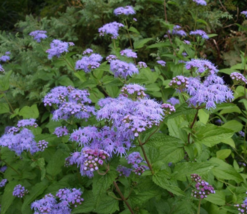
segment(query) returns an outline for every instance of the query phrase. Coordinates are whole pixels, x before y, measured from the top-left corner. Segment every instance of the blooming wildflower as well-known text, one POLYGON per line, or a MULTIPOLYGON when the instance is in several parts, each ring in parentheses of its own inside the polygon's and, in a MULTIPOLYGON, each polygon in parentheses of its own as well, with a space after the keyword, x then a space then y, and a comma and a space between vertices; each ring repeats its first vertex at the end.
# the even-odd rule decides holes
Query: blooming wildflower
POLYGON ((117 60, 112 60, 110 63, 110 69, 114 74, 115 77, 119 77, 119 76, 126 79, 128 76, 132 76, 134 74, 138 74, 139 72, 137 68, 134 64, 130 63, 127 63, 123 61, 117 60))
POLYGON ((1 73, 5 72, 5 71, 2 66, 1 64, 0 66, 0 72, 3 72, 1 73))
POLYGON ((8 166, 4 166, 0 168, 0 171, 3 173, 6 171, 7 167, 8 166))
POLYGON ((121 94, 122 94, 127 97, 129 97, 131 99, 135 100, 137 99, 146 97, 146 95, 144 91, 145 91, 145 88, 137 84, 129 84, 125 86, 121 89, 121 94))
POLYGON ((52 59, 55 56, 59 58, 60 57, 62 53, 67 52, 68 52, 69 45, 68 42, 64 42, 56 39, 52 41, 50 45, 51 48, 46 51, 48 54, 48 59, 52 59))
POLYGON ((56 127, 56 128, 53 134, 57 135, 57 137, 61 137, 69 134, 69 133, 66 127, 65 126, 63 127, 56 127))
POLYGON ((4 187, 6 185, 7 181, 7 179, 2 179, 2 181, 0 183, 0 187, 4 187))
POLYGON ((43 39, 47 38, 47 34, 46 36, 47 31, 35 30, 37 31, 32 31, 29 35, 33 37, 33 39, 37 41, 37 42, 41 42, 41 39, 43 39))
POLYGON ((245 132, 241 131, 239 131, 240 136, 245 137, 245 132))
POLYGON ((83 70, 87 73, 88 73, 93 69, 95 69, 99 67, 100 65, 101 60, 102 62, 103 57, 101 55, 97 54, 91 54, 90 56, 86 56, 82 57, 82 59, 77 61, 76 63, 75 70, 83 70))
POLYGON ((192 191, 192 196, 199 199, 208 198, 206 197, 210 194, 215 194, 215 192, 214 188, 210 185, 209 184, 209 183, 203 180, 202 180, 200 176, 196 174, 192 174, 191 177, 192 181, 196 182, 195 188, 197 189, 193 190, 192 191))
POLYGON ((147 66, 148 65, 144 62, 138 62, 138 66, 141 68, 146 68, 147 66))
POLYGON ((9 55, 12 54, 8 51, 4 53, 7 55, 9 55))
POLYGON ((46 140, 42 140, 37 143, 37 147, 39 148, 39 151, 44 151, 48 146, 48 142, 44 141, 46 140))
POLYGON ((122 176, 129 177, 131 173, 132 169, 119 165, 117 168, 118 173, 119 171, 119 176, 122 176))
POLYGON ((188 45, 192 44, 189 42, 191 41, 186 40, 183 41, 183 42, 188 45))
MULTIPOLYGON (((238 163, 241 167, 242 164, 242 166, 246 167, 246 163, 242 162, 238 162, 238 163)), ((245 199, 244 203, 247 205, 247 199, 245 199)))
POLYGON ((80 204, 81 204, 82 200, 83 201, 85 200, 80 196, 82 195, 82 191, 79 189, 74 189, 76 188, 70 189, 66 188, 64 189, 59 189, 59 190, 56 195, 60 200, 62 202, 63 206, 65 206, 69 207, 71 205, 75 207, 80 204))
POLYGON ((131 164, 134 172, 135 172, 135 174, 141 175, 144 171, 148 169, 148 167, 144 165, 141 164, 146 163, 141 156, 139 152, 134 152, 130 154, 126 157, 126 159, 128 162, 128 164, 131 164))
POLYGON ((118 32, 120 27, 124 27, 124 25, 120 23, 116 22, 112 22, 112 23, 105 24, 105 25, 98 29, 98 31, 100 34, 100 36, 103 36, 107 34, 110 34, 112 39, 116 39, 119 35, 118 32))
POLYGON ((174 88, 181 92, 185 90, 184 89, 188 87, 188 78, 183 76, 177 76, 173 78, 169 84, 169 86, 174 88))
POLYGON ((7 130, 8 131, 4 133, 12 134, 17 133, 21 130, 20 129, 15 127, 11 127, 7 130))
POLYGON ((10 57, 5 55, 4 55, 0 57, 0 61, 5 62, 10 60, 10 57))
POLYGON ((72 133, 70 137, 70 140, 78 142, 80 145, 81 146, 89 145, 91 141, 97 138, 98 136, 98 131, 96 127, 90 126, 88 127, 80 128, 72 133))
POLYGON ((113 60, 117 59, 117 56, 114 55, 110 55, 106 57, 106 59, 109 63, 110 62, 113 60))
POLYGON ((172 97, 166 101, 169 103, 171 103, 174 107, 175 105, 180 103, 179 100, 173 97, 172 97))
POLYGON ((247 17, 247 11, 243 11, 240 13, 247 17))
POLYGON ((183 30, 181 30, 181 26, 177 25, 175 25, 172 31, 168 30, 168 33, 174 35, 182 36, 186 36, 188 34, 183 30))
POLYGON ((219 125, 223 124, 224 123, 221 119, 217 119, 216 121, 215 119, 215 123, 219 125))
POLYGON ((165 67, 166 63, 166 62, 162 60, 158 60, 157 63, 164 67, 165 67))
POLYGON ((67 88, 68 87, 63 86, 60 86, 53 88, 50 93, 48 93, 45 97, 43 101, 45 106, 47 105, 51 106, 53 104, 61 104, 66 101, 66 97, 68 96, 69 92, 67 88))
POLYGON ((196 31, 192 31, 191 30, 190 35, 196 35, 200 36, 204 39, 209 39, 209 38, 205 31, 201 30, 194 30, 196 31))
POLYGON ((133 18, 133 21, 137 22, 137 19, 135 18, 133 18))
POLYGON ((126 7, 119 7, 114 10, 114 13, 116 16, 121 15, 131 15, 135 14, 135 9, 134 11, 133 7, 129 6, 124 6, 126 7))
POLYGON ((196 68, 196 72, 198 73, 202 73, 208 70, 211 74, 214 74, 218 72, 218 70, 215 66, 214 64, 207 60, 197 59, 193 59, 190 61, 186 62, 185 68, 189 70, 193 69, 191 68, 196 68))
POLYGON ((164 110, 165 115, 167 115, 171 114, 171 113, 176 111, 173 105, 164 103, 164 104, 161 105, 161 106, 164 110))
POLYGON ((94 52, 93 51, 92 49, 87 49, 83 52, 83 55, 89 54, 94 52))
POLYGON ((120 50, 120 54, 123 56, 125 56, 129 58, 137 58, 137 54, 130 49, 126 49, 121 51, 120 50))
POLYGON ((204 0, 192 0, 199 5, 201 5, 206 6, 207 4, 208 3, 204 0))
POLYGON ((19 198, 23 198, 28 192, 29 191, 25 189, 25 187, 19 184, 15 186, 13 192, 13 196, 15 196, 19 198))
POLYGON ((24 119, 19 121, 18 120, 17 126, 18 128, 31 126, 32 127, 36 127, 34 128, 38 127, 38 124, 34 122, 37 120, 33 119, 24 119))
POLYGON ((181 54, 185 57, 189 55, 185 52, 184 52, 181 54))
POLYGON ((232 78, 235 84, 247 84, 247 80, 242 74, 237 72, 232 72, 234 73, 231 73, 230 77, 232 78))

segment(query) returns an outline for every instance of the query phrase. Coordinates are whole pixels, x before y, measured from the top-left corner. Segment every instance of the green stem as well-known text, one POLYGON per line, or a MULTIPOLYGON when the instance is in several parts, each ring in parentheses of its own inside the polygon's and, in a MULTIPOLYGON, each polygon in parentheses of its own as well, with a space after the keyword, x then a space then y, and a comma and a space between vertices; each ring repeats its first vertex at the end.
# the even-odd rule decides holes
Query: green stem
MULTIPOLYGON (((193 121, 190 127, 190 129, 192 129, 196 121, 198 114, 199 110, 197 107, 196 111, 197 110, 193 121)), ((188 136, 188 145, 190 143, 190 139, 191 133, 189 133, 188 136)))
POLYGON ((4 160, 0 160, 3 161, 7 166, 8 167, 9 167, 19 175, 21 176, 21 173, 19 172, 9 164, 5 161, 4 160))
POLYGON ((146 140, 146 141, 142 143, 142 145, 146 144, 153 135, 158 131, 159 127, 159 125, 149 136, 146 140))
POLYGON ((199 201, 198 207, 197 214, 200 214, 200 210, 201 202, 201 198, 199 201))

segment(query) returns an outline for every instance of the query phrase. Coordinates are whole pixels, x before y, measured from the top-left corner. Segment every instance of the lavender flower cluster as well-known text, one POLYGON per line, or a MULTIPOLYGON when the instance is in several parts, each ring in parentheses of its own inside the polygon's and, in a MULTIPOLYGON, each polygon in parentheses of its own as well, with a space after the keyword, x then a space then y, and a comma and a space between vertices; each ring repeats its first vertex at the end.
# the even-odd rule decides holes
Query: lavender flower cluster
POLYGON ((172 31, 168 30, 168 33, 173 35, 184 36, 182 37, 187 36, 187 34, 183 29, 182 31, 181 26, 177 25, 175 25, 172 31))
POLYGON ((135 174, 140 175, 146 170, 149 168, 145 165, 142 165, 146 163, 141 156, 139 152, 134 152, 130 154, 126 157, 126 158, 128 162, 128 164, 131 164, 132 165, 132 169, 135 174))
POLYGON ((0 187, 4 187, 6 184, 8 180, 6 179, 2 179, 0 183, 0 187))
POLYGON ((45 195, 42 199, 38 200, 37 200, 31 204, 31 209, 35 210, 34 214, 62 214, 70 214, 71 212, 71 208, 69 207, 75 207, 79 204, 85 200, 81 197, 82 193, 83 192, 79 189, 69 189, 65 188, 67 189, 61 189, 57 192, 56 196, 58 200, 51 194, 49 194, 45 195))
POLYGON ((195 68, 197 73, 202 73, 209 70, 210 74, 215 74, 219 71, 218 70, 215 66, 214 64, 207 60, 197 59, 193 59, 190 61, 186 62, 185 67, 186 69, 190 70, 194 68, 195 68))
POLYGON ((68 135, 69 133, 68 129, 64 126, 65 127, 56 127, 54 133, 52 134, 54 134, 58 137, 60 137, 68 135))
MULTIPOLYGON (((1 56, 0 58, 0 62, 3 61, 1 62, 6 62, 10 60, 10 55, 9 57, 10 53, 11 52, 5 52, 5 55, 1 56)), ((5 71, 1 64, 0 65, 0 72, 4 73, 5 71)))
MULTIPOLYGON (((237 206, 237 208, 239 212, 239 214, 247 214, 247 198, 245 198, 245 200, 241 203, 243 204, 238 204, 234 205, 236 208, 237 206)), ((247 192, 246 193, 247 195, 247 192)))
POLYGON ((204 0, 193 0, 193 2, 197 3, 199 5, 206 6, 207 4, 208 3, 204 0))
POLYGON ((69 42, 64 42, 56 39, 54 40, 50 43, 50 47, 52 47, 46 51, 48 54, 48 59, 52 59, 55 56, 59 58, 60 57, 62 53, 67 52, 68 52, 69 45, 70 46, 74 45, 73 43, 69 42))
POLYGON ((230 74, 230 76, 233 80, 235 85, 236 84, 247 84, 247 80, 242 74, 237 72, 234 72, 230 74))
POLYGON ((164 67, 165 67, 166 63, 166 62, 162 60, 158 60, 157 63, 164 67))
POLYGON ((139 73, 138 69, 134 64, 125 62, 120 60, 111 60, 110 63, 110 69, 113 73, 115 77, 121 77, 125 79, 129 76, 132 76, 133 74, 137 74, 139 73))
POLYGON ((87 73, 91 72, 92 69, 95 69, 99 67, 100 65, 101 60, 102 62, 103 57, 101 55, 97 54, 92 54, 89 56, 83 56, 82 59, 78 60, 76 63, 75 70, 83 70, 87 73))
POLYGON ((36 127, 34 128, 38 127, 38 125, 35 121, 37 120, 34 119, 25 119, 18 121, 17 126, 19 128, 24 127, 22 128, 27 127, 36 127))
POLYGON ((246 18, 247 16, 247 11, 242 11, 241 14, 245 16, 246 18))
POLYGON ((129 177, 132 171, 133 170, 124 166, 119 165, 117 168, 117 170, 119 174, 119 176, 128 177, 129 177))
POLYGON ((23 198, 28 192, 28 190, 23 186, 19 184, 15 186, 13 192, 13 196, 15 196, 19 198, 23 198))
POLYGON ((140 68, 147 68, 147 64, 144 62, 140 62, 142 61, 138 62, 139 69, 140 68))
POLYGON ((196 182, 196 184, 195 186, 196 190, 192 190, 192 194, 191 195, 196 198, 201 199, 208 198, 206 197, 210 194, 215 194, 215 192, 214 188, 210 185, 209 184, 209 183, 203 180, 202 180, 200 176, 196 174, 192 174, 191 177, 192 181, 196 182))
POLYGON ((209 36, 207 35, 205 31, 201 30, 194 30, 196 31, 192 31, 191 30, 190 35, 195 35, 200 36, 204 39, 209 39, 209 36))
POLYGON ((86 118, 86 119, 90 117, 91 115, 95 113, 95 108, 85 104, 89 104, 92 101, 88 98, 89 94, 86 90, 82 90, 76 89, 70 86, 66 87, 64 86, 59 86, 52 89, 51 92, 46 95, 43 101, 45 106, 47 105, 51 106, 52 104, 57 105, 58 109, 56 109, 53 113, 53 119, 56 120, 62 119, 66 120, 70 118, 72 116, 79 119, 86 118))
POLYGON ((188 86, 189 82, 188 84, 188 78, 180 75, 175 77, 174 77, 169 84, 169 86, 174 88, 178 90, 179 92, 183 92, 188 86))
POLYGON ((35 30, 37 31, 32 31, 29 35, 33 37, 33 39, 37 41, 37 42, 41 42, 41 39, 46 39, 47 38, 47 34, 46 36, 47 31, 39 30, 35 30))
POLYGON ((164 103, 164 104, 161 105, 161 106, 164 110, 164 114, 167 115, 168 115, 176 111, 174 106, 173 105, 164 103))
POLYGON ((110 62, 113 60, 119 59, 116 57, 118 56, 112 55, 110 55, 106 57, 106 59, 109 63, 110 62))
POLYGON ((83 55, 85 55, 93 53, 93 50, 88 48, 89 49, 86 49, 83 53, 83 55))
POLYGON ((114 14, 117 16, 122 15, 131 15, 135 14, 135 9, 134 11, 133 7, 129 6, 124 6, 126 7, 119 7, 114 10, 114 14))
POLYGON ((131 98, 132 100, 141 99, 147 96, 144 91, 145 91, 145 88, 137 84, 129 84, 125 86, 121 89, 121 94, 122 94, 127 97, 131 98))
POLYGON ((99 27, 98 31, 101 37, 102 36, 103 36, 107 34, 110 34, 112 39, 116 39, 119 35, 118 32, 120 27, 124 27, 124 25, 120 23, 116 22, 111 22, 113 23, 109 23, 104 25, 100 28, 99 27))
POLYGON ((130 49, 126 49, 121 51, 120 50, 120 54, 123 56, 125 56, 129 58, 137 58, 137 54, 130 49))
POLYGON ((177 98, 172 97, 166 101, 174 106, 181 103, 179 101, 177 98))

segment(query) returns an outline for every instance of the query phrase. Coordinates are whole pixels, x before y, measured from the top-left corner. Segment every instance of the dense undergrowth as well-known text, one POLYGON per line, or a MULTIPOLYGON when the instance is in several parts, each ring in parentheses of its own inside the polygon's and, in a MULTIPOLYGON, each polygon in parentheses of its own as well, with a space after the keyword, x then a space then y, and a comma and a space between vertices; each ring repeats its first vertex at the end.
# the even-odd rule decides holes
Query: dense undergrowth
POLYGON ((1 118, 0 159, 1 168, 0 195, 1 213, 50 213, 77 213, 194 214, 216 214, 247 213, 246 193, 247 189, 246 159, 247 155, 246 130, 247 115, 246 78, 247 49, 246 42, 246 20, 247 12, 241 2, 227 1, 181 0, 165 1, 161 0, 111 1, 59 1, 61 5, 54 2, 42 7, 40 14, 43 18, 28 14, 26 19, 17 23, 14 31, 2 31, 0 35, 0 110, 1 118))

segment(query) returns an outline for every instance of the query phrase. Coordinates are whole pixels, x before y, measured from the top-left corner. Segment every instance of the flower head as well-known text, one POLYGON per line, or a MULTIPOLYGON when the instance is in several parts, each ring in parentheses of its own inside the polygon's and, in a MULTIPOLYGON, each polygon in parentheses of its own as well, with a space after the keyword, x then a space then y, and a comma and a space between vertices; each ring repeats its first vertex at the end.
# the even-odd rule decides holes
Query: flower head
POLYGON ((110 34, 112 39, 116 39, 119 35, 118 32, 120 27, 124 27, 124 25, 120 23, 116 22, 112 22, 112 23, 105 24, 105 25, 98 29, 98 31, 100 34, 100 36, 103 36, 107 34, 110 34))
POLYGON ((235 84, 243 84, 243 85, 247 84, 247 80, 242 74, 237 72, 232 72, 234 73, 231 73, 230 77, 232 78, 235 84))
POLYGON ((88 48, 89 49, 86 49, 83 53, 83 55, 89 54, 93 53, 93 50, 88 48))
POLYGON ((172 114, 171 113, 176 111, 174 107, 175 106, 170 105, 172 104, 167 104, 165 103, 160 106, 164 109, 165 116, 166 115, 172 114))
POLYGON ((201 5, 206 6, 207 4, 208 3, 204 0, 192 0, 199 5, 201 5))
POLYGON ((128 162, 128 164, 131 164, 132 165, 132 169, 135 173, 136 174, 141 175, 144 171, 148 169, 149 168, 145 165, 142 164, 146 163, 141 156, 139 152, 134 152, 130 154, 129 154, 126 158, 128 162))
POLYGON ((174 35, 182 36, 186 36, 187 34, 183 29, 182 31, 181 26, 177 25, 175 25, 172 31, 168 30, 168 33, 174 35))
POLYGON ((14 188, 13 192, 13 196, 15 196, 19 198, 23 198, 28 192, 29 191, 25 189, 25 187, 19 184, 18 186, 17 184, 14 188))
POLYGON ((124 6, 126 7, 119 7, 114 10, 114 13, 116 16, 121 15, 131 15, 135 14, 135 9, 134 11, 133 7, 129 6, 124 6))
POLYGON ((1 61, 4 62, 11 60, 10 59, 10 57, 6 55, 4 55, 0 57, 0 63, 1 61))
POLYGON ((0 65, 0 72, 3 73, 5 72, 4 67, 3 69, 2 65, 0 65))
POLYGON ((138 62, 139 69, 140 68, 146 68, 147 66, 148 65, 144 62, 138 62))
POLYGON ((246 18, 247 16, 247 11, 242 11, 241 14, 245 16, 246 18))
POLYGON ((48 142, 44 140, 42 140, 37 143, 37 147, 38 147, 40 151, 44 151, 48 146, 48 142))
POLYGON ((129 58, 137 58, 137 54, 130 49, 126 49, 121 51, 120 50, 120 54, 123 56, 125 56, 129 58))
POLYGON ((192 68, 196 68, 196 72, 198 73, 202 73, 206 71, 208 71, 212 74, 216 74, 218 71, 218 70, 214 64, 207 60, 197 59, 193 59, 190 61, 186 62, 185 67, 186 69, 191 70, 192 68))
POLYGON ((23 127, 27 127, 31 126, 32 127, 36 127, 34 128, 38 127, 38 125, 35 121, 37 120, 33 119, 24 119, 19 121, 18 120, 17 127, 19 128, 23 127))
POLYGON ((87 73, 88 73, 93 69, 95 69, 99 67, 100 65, 101 60, 102 62, 103 57, 101 55, 97 54, 91 54, 90 56, 86 56, 82 57, 82 59, 77 61, 76 63, 75 70, 83 70, 87 73))
POLYGON ((167 100, 167 102, 172 104, 174 107, 175 105, 180 103, 178 99, 173 97, 171 97, 171 98, 167 100))
POLYGON ((48 54, 48 59, 52 59, 55 56, 59 58, 60 57, 62 53, 67 52, 68 52, 69 44, 68 42, 64 42, 56 39, 52 41, 50 45, 51 48, 46 51, 48 54))
POLYGON ((64 126, 63 128, 62 126, 60 127, 55 128, 55 130, 53 134, 57 135, 57 137, 60 137, 68 135, 69 133, 68 129, 64 126))
POLYGON ((29 35, 33 37, 33 39, 37 41, 37 42, 41 42, 41 39, 43 39, 47 38, 47 34, 46 36, 47 31, 37 30, 36 31, 32 31, 29 35))
POLYGON ((131 99, 135 100, 137 99, 146 97, 146 95, 144 91, 145 91, 145 88, 144 87, 137 84, 129 84, 125 86, 121 89, 121 94, 122 94, 127 97, 129 97, 131 99))
POLYGON ((166 63, 166 62, 162 60, 158 60, 157 63, 164 67, 165 67, 166 63))
POLYGON ((174 77, 169 84, 169 86, 174 88, 181 92, 185 90, 186 87, 187 89, 188 85, 188 78, 180 75, 175 77, 174 77))
POLYGON ((134 64, 125 62, 124 61, 116 60, 112 60, 110 63, 110 69, 114 74, 115 77, 119 77, 119 76, 126 79, 128 76, 132 76, 134 74, 138 74, 139 72, 137 68, 134 64))
POLYGON ((119 165, 117 168, 117 172, 118 171, 120 176, 129 177, 132 171, 132 169, 119 165))
POLYGON ((0 183, 0 187, 4 187, 6 184, 8 180, 6 179, 2 179, 0 183))
POLYGON ((194 30, 196 31, 192 31, 191 30, 190 35, 195 35, 200 36, 204 39, 209 39, 209 38, 205 31, 201 30, 194 30))
POLYGON ((106 57, 106 60, 109 62, 113 61, 111 60, 116 60, 117 58, 118 57, 114 55, 110 55, 106 57))

